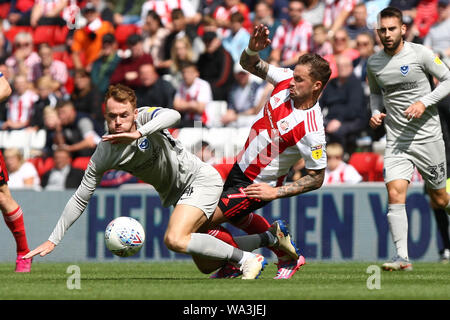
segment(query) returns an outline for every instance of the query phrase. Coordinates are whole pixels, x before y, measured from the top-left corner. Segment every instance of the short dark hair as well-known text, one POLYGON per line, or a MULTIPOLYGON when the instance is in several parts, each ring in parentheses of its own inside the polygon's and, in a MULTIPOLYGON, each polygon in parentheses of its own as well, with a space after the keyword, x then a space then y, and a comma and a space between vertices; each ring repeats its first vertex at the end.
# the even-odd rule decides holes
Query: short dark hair
POLYGON ((106 103, 109 98, 113 98, 116 101, 122 103, 130 102, 131 106, 132 104, 133 109, 136 109, 137 105, 137 98, 133 89, 129 88, 129 87, 122 84, 118 84, 114 85, 110 85, 106 94, 104 102, 106 103))
POLYGON ((394 17, 398 18, 401 23, 403 24, 403 16, 402 11, 394 7, 387 7, 385 8, 379 12, 378 17, 380 19, 390 17, 394 17))
POLYGON ((329 63, 324 58, 317 54, 313 53, 307 53, 300 56, 297 62, 297 65, 309 65, 310 69, 310 76, 316 81, 322 81, 322 91, 327 83, 331 75, 331 71, 329 63))

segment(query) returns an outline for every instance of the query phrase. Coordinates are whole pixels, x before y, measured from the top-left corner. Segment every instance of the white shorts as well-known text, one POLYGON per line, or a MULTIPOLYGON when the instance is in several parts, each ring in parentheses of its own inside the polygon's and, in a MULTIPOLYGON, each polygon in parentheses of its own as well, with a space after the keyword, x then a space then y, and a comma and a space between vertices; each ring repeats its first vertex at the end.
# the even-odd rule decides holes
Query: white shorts
POLYGON ((207 217, 209 219, 215 211, 223 189, 223 181, 218 171, 209 165, 203 165, 198 171, 193 182, 186 188, 177 203, 196 207, 202 210, 207 217))
POLYGON ((420 144, 416 144, 406 147, 387 147, 385 151, 384 162, 384 169, 385 183, 395 180, 402 179, 410 181, 414 170, 414 165, 422 176, 427 187, 434 189, 446 188, 447 171, 446 164, 445 148, 444 141, 441 139, 432 143, 420 144))

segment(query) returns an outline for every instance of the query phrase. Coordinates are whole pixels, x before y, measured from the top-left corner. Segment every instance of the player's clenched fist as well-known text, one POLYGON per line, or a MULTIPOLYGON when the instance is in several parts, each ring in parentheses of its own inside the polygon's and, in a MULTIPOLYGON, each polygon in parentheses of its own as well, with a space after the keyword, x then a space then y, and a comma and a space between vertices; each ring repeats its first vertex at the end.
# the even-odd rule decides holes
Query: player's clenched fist
POLYGON ((383 120, 386 116, 386 114, 384 113, 379 113, 372 116, 369 122, 370 127, 373 129, 374 129, 380 126, 381 125, 383 120))

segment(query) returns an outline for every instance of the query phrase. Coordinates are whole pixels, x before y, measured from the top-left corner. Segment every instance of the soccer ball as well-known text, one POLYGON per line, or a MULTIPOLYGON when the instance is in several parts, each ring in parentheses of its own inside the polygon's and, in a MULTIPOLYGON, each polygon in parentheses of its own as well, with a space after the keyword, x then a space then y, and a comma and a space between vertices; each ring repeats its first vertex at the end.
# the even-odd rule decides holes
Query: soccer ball
POLYGON ((141 224, 136 220, 130 217, 118 217, 110 222, 106 228, 105 233, 105 239, 106 247, 114 254, 121 257, 126 257, 134 255, 140 250, 144 243, 145 239, 145 233, 141 224))

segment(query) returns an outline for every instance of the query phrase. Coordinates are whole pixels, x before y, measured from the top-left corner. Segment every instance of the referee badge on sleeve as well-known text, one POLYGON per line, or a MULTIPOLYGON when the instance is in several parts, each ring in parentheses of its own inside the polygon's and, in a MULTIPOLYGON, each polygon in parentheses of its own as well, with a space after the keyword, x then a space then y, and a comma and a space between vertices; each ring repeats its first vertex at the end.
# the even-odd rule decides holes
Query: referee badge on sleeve
POLYGON ((322 145, 319 145, 311 147, 311 151, 312 157, 316 160, 318 160, 322 157, 323 153, 323 147, 322 145))

